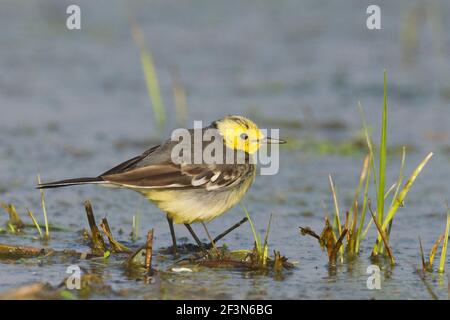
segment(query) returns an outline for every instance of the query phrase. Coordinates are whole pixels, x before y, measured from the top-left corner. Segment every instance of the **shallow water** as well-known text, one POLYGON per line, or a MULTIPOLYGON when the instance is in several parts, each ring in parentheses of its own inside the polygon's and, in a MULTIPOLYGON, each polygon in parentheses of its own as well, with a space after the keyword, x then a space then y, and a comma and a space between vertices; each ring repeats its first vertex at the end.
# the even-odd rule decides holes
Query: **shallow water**
MULTIPOLYGON (((350 203, 362 163, 363 153, 338 154, 295 148, 293 143, 281 149, 279 174, 258 177, 244 201, 261 233, 265 230, 270 214, 274 214, 270 237, 270 250, 276 249, 299 265, 282 279, 240 271, 201 269, 191 273, 168 272, 153 285, 134 280, 125 274, 117 256, 105 261, 82 261, 79 265, 101 276, 114 290, 133 289, 124 296, 109 294, 105 297, 156 298, 369 299, 432 298, 415 270, 420 262, 417 236, 421 236, 426 254, 445 226, 445 201, 450 192, 449 41, 448 37, 450 6, 448 2, 436 1, 437 9, 418 30, 419 41, 412 63, 405 63, 404 55, 414 50, 402 44, 400 32, 408 12, 416 7, 414 0, 382 4, 382 31, 370 31, 365 28, 367 1, 326 4, 313 1, 218 1, 80 1, 82 13, 82 31, 65 30, 65 1, 4 1, 0 5, 0 109, 0 201, 15 203, 26 222, 25 206, 32 208, 40 220, 39 195, 34 188, 37 172, 45 181, 80 176, 96 175, 118 163, 139 154, 158 138, 141 68, 138 51, 132 39, 128 17, 131 11, 142 28, 155 60, 163 96, 170 115, 166 136, 176 126, 171 91, 171 72, 176 68, 187 91, 189 121, 202 120, 206 123, 231 113, 248 115, 264 127, 281 127, 281 136, 291 141, 330 139, 337 144, 358 135, 361 125, 356 103, 361 100, 374 132, 378 132, 383 92, 382 79, 384 67, 388 70, 389 142, 391 146, 408 145, 405 174, 409 174, 429 151, 436 154, 416 182, 395 220, 391 243, 398 265, 392 268, 382 263, 382 290, 368 290, 366 286, 370 249, 377 234, 373 227, 359 257, 352 265, 339 265, 335 271, 328 268, 326 255, 313 238, 300 236, 298 226, 309 226, 318 233, 323 226, 322 200, 332 210, 327 174, 333 173, 343 211, 350 203), (338 127, 324 125, 331 122, 338 123, 338 127)), ((50 222, 68 228, 68 232, 52 232, 48 247, 88 251, 78 231, 87 227, 83 205, 84 199, 92 200, 97 220, 106 215, 116 237, 129 244, 133 213, 142 212, 139 244, 144 242, 147 229, 155 228, 155 248, 167 247, 171 242, 164 215, 134 192, 85 186, 45 192, 50 222)), ((25 261, 0 262, 0 291, 39 281, 57 285, 63 281, 68 263, 39 263, 38 258, 25 261)), ((231 249, 251 248, 253 239, 247 223, 224 240, 231 249)), ((210 233, 216 234, 241 219, 244 213, 237 207, 209 224, 210 233)), ((429 274, 428 281, 438 298, 447 298, 447 275, 429 274)), ((41 246, 40 242, 7 233, 0 235, 0 243, 41 246)), ((398 153, 389 159, 388 186, 395 182, 400 160, 398 153)), ((185 228, 176 226, 176 233, 181 240, 191 241, 185 228)), ((165 271, 172 261, 156 260, 154 268, 165 271)), ((202 226, 193 226, 206 241, 202 226)), ((0 220, 6 222, 6 213, 0 220)))

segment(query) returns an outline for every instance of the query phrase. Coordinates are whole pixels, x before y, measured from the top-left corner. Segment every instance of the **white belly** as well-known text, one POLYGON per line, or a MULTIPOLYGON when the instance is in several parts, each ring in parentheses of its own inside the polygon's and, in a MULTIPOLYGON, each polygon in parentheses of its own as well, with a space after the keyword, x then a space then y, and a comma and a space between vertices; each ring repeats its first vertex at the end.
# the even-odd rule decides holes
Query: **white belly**
POLYGON ((142 192, 147 198, 153 202, 177 224, 209 221, 224 213, 238 203, 242 198, 252 183, 252 179, 248 182, 230 191, 207 191, 202 189, 194 190, 175 190, 159 190, 155 189, 142 192))

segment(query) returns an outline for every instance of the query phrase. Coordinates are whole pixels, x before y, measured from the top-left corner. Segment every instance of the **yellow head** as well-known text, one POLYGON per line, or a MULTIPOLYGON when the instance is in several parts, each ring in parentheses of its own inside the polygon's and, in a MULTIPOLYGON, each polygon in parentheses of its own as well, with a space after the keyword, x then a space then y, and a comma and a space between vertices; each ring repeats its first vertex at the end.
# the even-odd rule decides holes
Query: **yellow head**
POLYGON ((226 146, 231 149, 244 151, 250 154, 253 154, 258 151, 262 144, 271 143, 285 143, 284 141, 270 138, 265 136, 254 122, 242 116, 235 115, 231 115, 219 120, 215 121, 215 125, 219 131, 220 134, 223 138, 226 146))

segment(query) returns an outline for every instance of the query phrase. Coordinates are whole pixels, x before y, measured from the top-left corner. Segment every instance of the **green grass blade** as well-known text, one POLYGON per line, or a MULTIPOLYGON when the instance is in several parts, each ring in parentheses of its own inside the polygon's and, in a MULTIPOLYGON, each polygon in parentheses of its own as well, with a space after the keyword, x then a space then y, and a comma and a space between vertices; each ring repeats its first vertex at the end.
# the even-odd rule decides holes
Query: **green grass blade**
POLYGON ((257 251, 260 252, 261 252, 261 245, 260 240, 253 223, 248 212, 246 208, 242 202, 240 202, 240 204, 243 209, 250 224, 254 239, 257 247, 257 251))
POLYGON ((266 266, 268 258, 268 238, 270 231, 271 223, 272 219, 272 215, 271 213, 269 220, 268 225, 265 236, 264 241, 263 249, 262 264, 264 266, 266 266))
POLYGON ((152 104, 155 117, 158 125, 162 128, 164 127, 166 120, 165 108, 163 104, 160 92, 159 85, 156 74, 154 66, 153 59, 149 51, 141 51, 141 61, 145 77, 150 99, 152 104))
POLYGON ((26 209, 26 210, 28 214, 32 220, 32 221, 38 232, 41 239, 43 239, 43 234, 41 229, 39 225, 32 212, 32 211, 27 208, 26 209))
POLYGON ((361 171, 360 176, 357 187, 355 190, 354 199, 353 198, 353 203, 356 203, 358 200, 360 191, 365 180, 368 172, 369 164, 369 156, 366 156, 363 163, 363 167, 361 171))
POLYGON ((370 167, 369 165, 370 157, 368 154, 364 159, 357 187, 355 191, 353 202, 353 216, 351 238, 350 247, 350 251, 353 255, 357 251, 356 249, 358 240, 356 235, 358 235, 357 230, 358 200, 361 189, 367 176, 368 171, 370 167))
MULTIPOLYGON (((48 239, 49 239, 49 225, 47 215, 47 213, 45 201, 45 197, 44 190, 42 189, 40 189, 41 201, 41 206, 43 211, 45 227, 45 238, 48 239)), ((41 184, 41 179, 39 173, 37 176, 38 185, 41 184)))
POLYGON ((367 174, 365 184, 365 186, 363 198, 363 203, 361 211, 361 217, 358 230, 357 232, 356 241, 356 246, 355 250, 358 254, 359 251, 361 238, 361 234, 365 220, 366 208, 367 210, 368 193, 370 178, 371 172, 371 168, 369 165, 367 169, 367 174))
POLYGON ((376 198, 378 198, 378 194, 377 179, 375 165, 375 157, 373 148, 373 144, 371 140, 369 131, 365 117, 365 115, 361 102, 358 102, 358 107, 360 112, 363 129, 365 134, 366 142, 368 147, 370 158, 370 162, 373 174, 373 180, 375 188, 376 196, 376 198))
MULTIPOLYGON (((334 218, 334 222, 335 222, 337 226, 338 234, 341 235, 342 233, 342 227, 340 219, 340 211, 335 188, 333 180, 331 174, 329 174, 329 178, 330 186, 332 193, 335 213, 334 218)), ((340 259, 342 263, 344 259, 344 246, 339 247, 340 259)))
POLYGON ((447 250, 449 233, 450 225, 450 209, 447 204, 447 220, 445 233, 444 237, 444 241, 442 247, 440 261, 438 272, 443 273, 445 268, 446 254, 447 250))
POLYGON ((271 213, 269 220, 268 226, 266 232, 264 240, 264 246, 265 248, 268 244, 268 238, 270 230, 272 218, 273 215, 271 213))
POLYGON ((385 230, 388 224, 394 216, 397 211, 399 207, 403 202, 406 196, 413 184, 416 179, 427 163, 433 155, 431 151, 424 159, 416 168, 411 175, 403 187, 393 204, 390 208, 383 223, 383 230, 385 230))
POLYGON ((132 27, 133 37, 140 51, 141 63, 146 83, 147 90, 153 110, 157 125, 161 129, 165 127, 166 121, 166 109, 164 104, 162 100, 161 93, 152 55, 150 51, 145 42, 143 32, 135 22, 132 22, 132 27))
POLYGON ((439 246, 444 240, 445 233, 439 236, 439 237, 434 244, 430 251, 429 258, 428 267, 431 271, 432 269, 435 256, 435 255, 439 246))
MULTIPOLYGON (((362 240, 366 236, 373 222, 373 220, 371 219, 364 230, 362 237, 362 240)), ((395 188, 396 184, 395 183, 392 187, 387 190, 384 196, 385 200, 387 199, 391 191, 395 188)))
POLYGON ((379 157, 379 171, 378 194, 377 203, 378 223, 381 225, 383 221, 384 213, 384 202, 385 184, 386 168, 387 146, 387 73, 385 69, 384 74, 384 99, 382 117, 382 123, 380 144, 379 157))
POLYGON ((334 210, 334 221, 336 222, 336 226, 338 231, 338 234, 341 234, 342 230, 342 227, 340 219, 339 205, 338 202, 335 188, 333 180, 331 174, 329 174, 329 179, 330 187, 332 194, 333 198, 334 210))
POLYGON ((390 205, 390 207, 392 207, 396 198, 397 198, 403 179, 403 172, 405 163, 406 153, 406 148, 407 147, 403 146, 402 151, 402 155, 400 169, 398 179, 396 183, 396 189, 390 205))
MULTIPOLYGON (((397 198, 399 190, 403 180, 403 171, 405 163, 406 153, 406 147, 404 146, 403 145, 402 152, 401 164, 400 169, 398 179, 396 183, 396 189, 391 202, 390 207, 392 207, 396 198, 397 198)), ((392 227, 393 220, 391 220, 388 227, 387 234, 387 235, 389 239, 390 235, 392 227)))

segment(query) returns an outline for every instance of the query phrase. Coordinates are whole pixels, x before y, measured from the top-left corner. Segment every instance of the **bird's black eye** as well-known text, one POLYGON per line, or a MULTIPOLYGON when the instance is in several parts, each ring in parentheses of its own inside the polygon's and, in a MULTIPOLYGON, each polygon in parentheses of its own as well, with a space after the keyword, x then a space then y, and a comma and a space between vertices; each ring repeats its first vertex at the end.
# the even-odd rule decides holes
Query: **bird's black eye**
POLYGON ((243 140, 247 140, 249 138, 247 134, 246 133, 242 133, 240 136, 241 139, 243 140))

